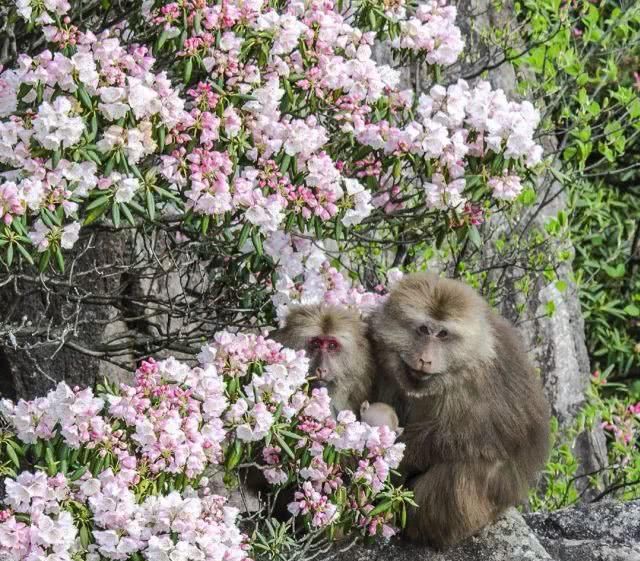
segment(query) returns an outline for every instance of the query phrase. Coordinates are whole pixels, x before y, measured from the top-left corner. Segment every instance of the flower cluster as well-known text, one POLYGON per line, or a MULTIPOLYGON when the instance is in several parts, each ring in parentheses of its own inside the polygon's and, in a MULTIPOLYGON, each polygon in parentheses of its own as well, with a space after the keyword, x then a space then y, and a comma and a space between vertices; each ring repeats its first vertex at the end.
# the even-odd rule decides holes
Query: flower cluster
POLYGON ((521 189, 521 172, 539 162, 542 151, 532 138, 539 116, 531 104, 509 102, 503 92, 482 82, 472 89, 463 80, 447 88, 437 85, 417 99, 413 92, 400 90, 399 70, 375 61, 372 48, 377 37, 392 36, 391 47, 402 61, 408 52, 435 66, 453 64, 463 48, 455 7, 433 0, 414 8, 401 2, 383 12, 366 2, 354 7, 356 13, 341 12, 333 2, 304 3, 292 0, 275 10, 268 2, 236 0, 219 5, 193 0, 174 2, 146 0, 128 23, 127 31, 108 30, 99 35, 78 29, 66 15, 70 7, 66 0, 22 1, 17 3, 18 14, 41 27, 50 47, 35 56, 20 55, 17 68, 0 73, 0 163, 11 170, 0 177, 0 216, 8 253, 16 249, 29 261, 33 253, 55 253, 59 265, 64 263, 61 250, 72 248, 80 233, 80 225, 109 216, 117 227, 122 216, 134 224, 145 214, 152 219, 164 212, 184 217, 184 233, 194 235, 194 227, 206 233, 210 223, 222 224, 240 238, 249 227, 253 239, 292 230, 293 223, 302 231, 333 231, 334 227, 349 229, 372 219, 375 209, 382 209, 378 221, 404 207, 463 209, 469 176, 482 179, 486 197, 513 199, 521 189), (153 47, 127 42, 138 33, 153 42, 153 47), (163 72, 156 58, 174 61, 163 72))
POLYGON ((60 50, 46 50, 36 56, 20 55, 17 69, 5 71, 0 77, 0 154, 0 163, 15 171, 4 174, 0 198, 3 221, 10 225, 16 217, 24 217, 29 220, 16 226, 21 233, 30 222, 31 228, 27 238, 38 252, 61 248, 70 249, 79 238, 80 218, 85 218, 80 206, 89 198, 113 199, 116 203, 129 202, 142 183, 136 164, 158 150, 158 139, 166 129, 172 129, 190 117, 184 110, 184 103, 170 83, 165 73, 154 74, 150 69, 154 61, 146 47, 124 47, 118 39, 107 32, 100 35, 77 32, 74 39, 73 54, 66 55, 60 50), (113 171, 118 163, 123 172, 113 171))
POLYGON ((400 36, 393 41, 393 47, 426 53, 426 60, 429 64, 450 65, 455 62, 462 51, 464 46, 461 36, 460 30, 455 23, 457 12, 455 6, 446 6, 446 1, 438 0, 430 0, 419 5, 414 16, 400 22, 400 36))
POLYGON ((200 365, 193 367, 171 358, 162 361, 146 360, 137 369, 134 385, 122 384, 117 388, 101 387, 97 396, 89 389, 70 389, 64 382, 42 398, 14 403, 4 399, 0 406, 15 435, 9 456, 18 471, 4 482, 7 492, 4 510, 0 510, 0 556, 12 560, 128 559, 138 554, 149 560, 186 559, 241 561, 248 557, 251 544, 234 523, 239 512, 225 505, 226 498, 209 493, 206 470, 218 465, 233 476, 241 463, 257 464, 274 487, 293 486, 294 499, 288 510, 311 530, 337 526, 347 533, 356 528, 365 535, 393 535, 397 517, 410 495, 390 484, 389 475, 402 459, 403 445, 395 443, 395 434, 386 427, 371 427, 358 421, 350 410, 333 418, 327 389, 308 391, 305 377, 309 363, 303 352, 290 350, 261 335, 220 333, 198 354, 200 365))
MULTIPOLYGON (((264 245, 265 252, 276 262, 276 278, 272 300, 279 320, 285 319, 288 307, 293 304, 310 304, 325 303, 356 308, 365 315, 378 305, 384 297, 383 286, 377 291, 367 291, 329 264, 329 256, 321 242, 314 242, 298 236, 275 232, 266 241, 264 245)), ((390 269, 387 273, 387 288, 391 287, 403 275, 398 269, 390 269)))
MULTIPOLYGON (((434 208, 462 208, 465 201, 463 194, 467 182, 466 177, 472 169, 484 176, 493 174, 493 167, 486 165, 499 155, 506 161, 519 161, 526 167, 533 167, 541 161, 542 147, 534 141, 534 133, 539 121, 539 114, 529 102, 509 102, 502 90, 492 90, 489 83, 482 81, 472 88, 462 79, 447 88, 437 85, 432 87, 428 94, 420 94, 416 109, 418 118, 404 126, 394 126, 388 122, 367 123, 365 119, 354 119, 354 131, 359 141, 387 154, 415 154, 432 160, 432 176, 424 185, 427 206, 434 208)), ((514 199, 521 189, 519 176, 512 174, 488 179, 488 185, 496 199, 514 199)))
POLYGON ((15 479, 6 479, 6 509, 0 513, 0 551, 5 559, 18 561, 51 559, 70 561, 86 554, 86 559, 104 559, 125 560, 136 554, 141 554, 150 561, 199 559, 222 559, 230 561, 243 561, 248 559, 246 538, 235 525, 238 510, 227 506, 223 497, 212 495, 199 496, 193 489, 187 489, 182 494, 175 491, 163 496, 153 495, 138 503, 132 487, 136 478, 134 470, 124 467, 116 474, 109 468, 93 478, 89 474, 72 481, 60 473, 51 478, 41 471, 24 471, 15 479), (92 515, 92 543, 88 541, 87 525, 79 527, 72 504, 82 504, 92 515), (30 523, 21 521, 27 515, 30 523))

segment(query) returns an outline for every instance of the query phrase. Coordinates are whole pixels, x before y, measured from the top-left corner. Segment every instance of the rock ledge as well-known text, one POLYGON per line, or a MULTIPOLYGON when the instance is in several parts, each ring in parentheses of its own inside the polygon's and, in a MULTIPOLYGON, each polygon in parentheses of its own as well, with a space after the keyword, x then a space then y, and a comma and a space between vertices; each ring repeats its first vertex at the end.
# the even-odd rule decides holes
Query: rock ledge
POLYGON ((515 509, 510 509, 493 525, 474 537, 445 551, 436 551, 430 548, 412 545, 398 540, 366 546, 358 546, 334 557, 340 561, 640 561, 640 500, 623 503, 607 502, 564 509, 551 513, 534 513, 523 516, 515 509))

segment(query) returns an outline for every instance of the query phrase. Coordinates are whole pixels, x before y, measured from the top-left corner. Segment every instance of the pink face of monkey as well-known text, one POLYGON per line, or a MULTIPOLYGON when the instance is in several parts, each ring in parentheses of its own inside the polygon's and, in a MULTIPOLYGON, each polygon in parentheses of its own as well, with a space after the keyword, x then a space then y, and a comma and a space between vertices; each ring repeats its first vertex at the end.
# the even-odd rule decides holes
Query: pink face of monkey
POLYGON ((307 353, 310 358, 310 373, 315 379, 311 385, 315 387, 329 386, 335 381, 336 373, 340 371, 338 362, 340 354, 342 351, 342 346, 337 337, 330 335, 318 335, 309 339, 307 343, 307 353))

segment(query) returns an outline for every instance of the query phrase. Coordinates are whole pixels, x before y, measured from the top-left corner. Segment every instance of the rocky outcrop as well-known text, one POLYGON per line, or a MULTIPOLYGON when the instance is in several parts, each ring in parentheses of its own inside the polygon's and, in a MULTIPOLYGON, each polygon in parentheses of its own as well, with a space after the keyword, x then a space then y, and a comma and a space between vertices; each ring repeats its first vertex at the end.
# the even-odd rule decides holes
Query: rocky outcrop
POLYGON ((604 503, 565 509, 552 513, 536 513, 523 516, 515 509, 510 509, 493 525, 474 537, 444 551, 436 551, 427 547, 408 544, 399 539, 384 543, 379 542, 369 546, 357 546, 335 556, 336 561, 562 561, 640 561, 640 500, 626 503, 604 503))
POLYGON ((535 513, 526 515, 527 523, 537 536, 540 543, 553 558, 559 561, 640 561, 640 500, 625 503, 609 502, 561 510, 553 513, 535 513))

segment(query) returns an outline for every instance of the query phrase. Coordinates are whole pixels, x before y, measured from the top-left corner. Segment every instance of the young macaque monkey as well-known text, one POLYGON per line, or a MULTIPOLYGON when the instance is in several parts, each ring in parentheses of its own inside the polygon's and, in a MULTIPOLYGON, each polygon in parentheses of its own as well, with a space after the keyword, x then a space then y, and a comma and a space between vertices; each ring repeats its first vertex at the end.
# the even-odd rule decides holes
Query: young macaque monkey
POLYGON ((331 398, 334 414, 346 408, 356 413, 361 403, 370 396, 373 383, 371 347, 366 335, 367 327, 357 311, 339 307, 319 304, 293 307, 286 318, 284 327, 273 332, 270 337, 290 348, 298 350, 304 349, 310 359, 309 375, 313 378, 312 387, 326 387, 331 398))
POLYGON ((528 487, 547 458, 549 441, 549 413, 540 382, 514 327, 493 311, 483 299, 464 283, 425 273, 407 275, 394 288, 385 302, 370 319, 378 376, 376 383, 377 399, 390 405, 397 413, 404 431, 400 439, 406 446, 400 469, 407 486, 413 490, 418 507, 408 518, 406 533, 411 539, 440 547, 455 543, 476 533, 509 506, 517 504, 526 497, 528 487))
POLYGON ((397 437, 402 434, 403 428, 399 426, 399 419, 394 409, 386 403, 379 402, 375 402, 371 404, 366 400, 361 404, 360 411, 360 420, 371 426, 386 426, 396 433, 397 437))

